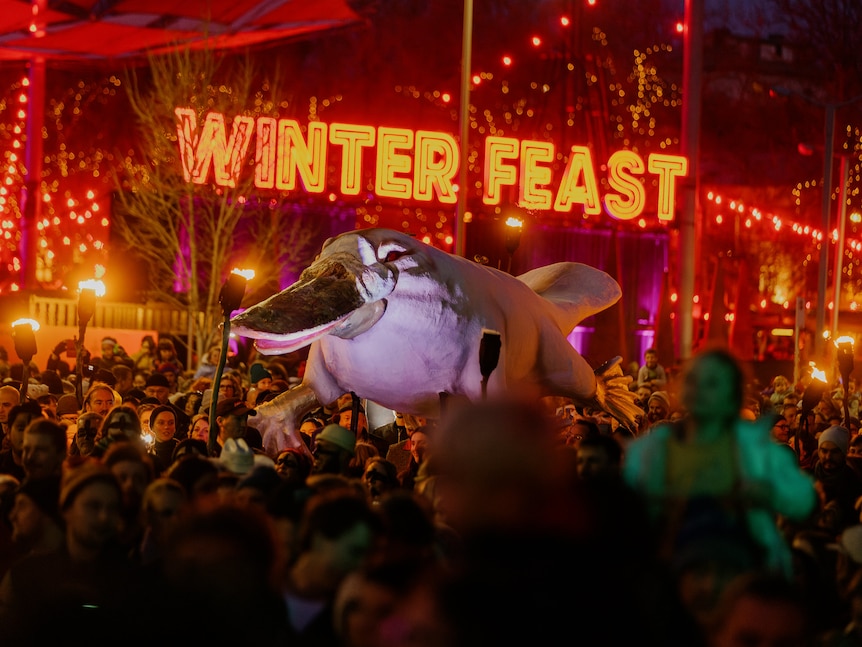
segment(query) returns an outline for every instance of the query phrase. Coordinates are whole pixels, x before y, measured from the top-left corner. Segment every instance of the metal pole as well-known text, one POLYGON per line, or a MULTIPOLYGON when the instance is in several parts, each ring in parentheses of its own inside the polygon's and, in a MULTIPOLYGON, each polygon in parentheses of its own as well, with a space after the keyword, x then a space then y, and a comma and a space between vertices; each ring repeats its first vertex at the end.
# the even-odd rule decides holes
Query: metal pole
POLYGON ((816 323, 814 338, 815 357, 819 357, 824 354, 825 344, 823 333, 826 329, 826 306, 828 263, 828 257, 831 214, 830 215, 833 157, 835 109, 835 104, 826 104, 823 184, 822 189, 822 225, 823 239, 821 243, 819 263, 819 276, 817 296, 816 323))
POLYGON ((697 252, 696 247, 696 222, 699 167, 699 140, 701 111, 703 0, 686 0, 685 6, 684 71, 683 85, 682 152, 688 159, 689 174, 681 183, 682 208, 679 226, 679 320, 679 350, 681 359, 688 359, 691 355, 693 343, 693 306, 697 252))
POLYGON ((217 410, 220 386, 222 377, 226 364, 226 360, 228 353, 230 338, 230 311, 224 317, 222 332, 222 343, 219 361, 213 380, 212 387, 212 396, 209 413, 209 431, 207 447, 209 456, 215 456, 215 449, 219 432, 219 428, 216 420, 217 416, 217 410))
POLYGON ((834 282, 831 338, 834 340, 838 338, 838 328, 843 260, 846 231, 847 188, 849 171, 848 155, 841 155, 841 172, 840 199, 838 221, 838 236, 836 246, 834 266, 834 282))
POLYGON ((456 218, 455 255, 464 256, 465 252, 465 220, 468 192, 469 120, 471 69, 473 0, 464 0, 464 8, 462 42, 461 84, 460 103, 460 159, 458 201, 456 218))
MULTIPOLYGON (((40 194, 43 156, 43 146, 42 129, 44 122, 45 87, 46 79, 46 62, 44 56, 34 55, 29 62, 27 114, 27 140, 25 146, 25 164, 26 170, 21 194, 23 204, 21 230, 21 257, 23 268, 23 280, 25 289, 34 290, 38 288, 37 270, 39 250, 39 224, 42 218, 42 202, 40 194)), ((44 2, 37 3, 44 10, 44 2)))

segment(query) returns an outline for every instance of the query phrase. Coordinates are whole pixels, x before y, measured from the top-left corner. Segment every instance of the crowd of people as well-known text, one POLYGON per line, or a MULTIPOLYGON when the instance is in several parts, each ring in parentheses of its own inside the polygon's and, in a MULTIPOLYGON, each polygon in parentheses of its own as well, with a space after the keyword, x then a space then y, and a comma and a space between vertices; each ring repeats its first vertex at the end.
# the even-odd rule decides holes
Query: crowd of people
POLYGON ((255 425, 261 405, 301 382, 303 366, 272 357, 230 366, 213 393, 220 349, 214 348, 194 367, 184 367, 170 339, 143 338, 140 350, 130 355, 108 336, 79 390, 58 345, 45 367, 8 366, 0 392, 0 641, 5 645, 42 645, 76 638, 91 644, 266 644, 353 647, 537 644, 565 638, 586 645, 850 647, 862 643, 862 457, 855 383, 823 389, 813 404, 806 385, 778 375, 765 389, 756 385, 730 351, 702 348, 676 375, 664 369, 654 349, 648 350, 629 387, 644 413, 632 426, 562 397, 454 402, 439 420, 393 411, 390 420, 371 422, 364 401, 351 392, 295 420, 303 446, 272 450, 255 425))

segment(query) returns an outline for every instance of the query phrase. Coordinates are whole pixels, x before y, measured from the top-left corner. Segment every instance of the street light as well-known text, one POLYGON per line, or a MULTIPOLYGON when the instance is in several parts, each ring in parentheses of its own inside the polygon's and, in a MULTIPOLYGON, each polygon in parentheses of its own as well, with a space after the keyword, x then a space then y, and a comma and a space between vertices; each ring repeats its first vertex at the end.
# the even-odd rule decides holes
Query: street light
MULTIPOLYGON (((835 113, 838 108, 852 104, 862 99, 862 94, 842 102, 820 102, 804 94, 777 86, 771 89, 776 94, 783 96, 796 96, 809 103, 825 110, 825 142, 824 149, 822 198, 821 209, 823 238, 820 251, 816 317, 816 332, 814 336, 815 356, 823 350, 821 333, 826 329, 826 301, 828 270, 828 249, 827 238, 831 222, 831 194, 834 148, 835 113)), ((838 249, 837 253, 842 254, 844 249, 838 249)), ((837 301, 833 306, 837 311, 838 305, 837 301)))
POLYGON ((833 286, 832 338, 836 338, 840 311, 840 297, 844 250, 846 237, 847 199, 847 191, 849 179, 849 155, 843 154, 841 158, 841 177, 838 218, 838 236, 834 261, 833 286))
POLYGON ((223 318, 222 329, 222 345, 218 365, 213 380, 209 419, 208 452, 211 456, 214 452, 218 430, 216 415, 221 378, 225 368, 230 338, 230 320, 233 312, 241 307, 248 281, 254 277, 254 270, 243 270, 234 268, 222 286, 219 296, 219 301, 222 311, 223 318))

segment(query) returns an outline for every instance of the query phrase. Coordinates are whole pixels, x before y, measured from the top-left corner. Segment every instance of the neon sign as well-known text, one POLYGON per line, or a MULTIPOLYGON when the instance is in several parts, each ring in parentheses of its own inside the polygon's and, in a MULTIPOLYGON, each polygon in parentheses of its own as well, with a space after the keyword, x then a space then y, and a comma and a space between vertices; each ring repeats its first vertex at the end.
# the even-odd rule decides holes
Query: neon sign
MULTIPOLYGON (((374 156, 374 193, 380 197, 452 204, 457 202, 456 180, 459 170, 460 150, 454 137, 444 132, 340 123, 308 122, 305 135, 299 121, 266 117, 235 116, 228 134, 224 115, 210 111, 199 128, 194 109, 176 108, 179 148, 185 181, 200 184, 209 183, 211 174, 216 186, 235 187, 254 138, 254 183, 257 188, 291 192, 301 189, 309 193, 327 192, 327 164, 340 161, 339 192, 347 197, 360 194, 366 161, 374 156)), ((519 206, 528 209, 568 212, 580 205, 586 214, 597 215, 604 209, 615 219, 629 220, 640 216, 646 207, 646 189, 642 179, 647 174, 654 175, 658 186, 656 212, 660 221, 673 220, 676 179, 687 175, 687 159, 682 156, 652 153, 645 160, 635 152, 624 150, 614 152, 606 162, 608 190, 602 198, 589 147, 572 145, 563 174, 554 179, 551 165, 556 156, 554 143, 490 136, 485 139, 483 202, 487 205, 501 205, 507 186, 517 191, 519 206)))

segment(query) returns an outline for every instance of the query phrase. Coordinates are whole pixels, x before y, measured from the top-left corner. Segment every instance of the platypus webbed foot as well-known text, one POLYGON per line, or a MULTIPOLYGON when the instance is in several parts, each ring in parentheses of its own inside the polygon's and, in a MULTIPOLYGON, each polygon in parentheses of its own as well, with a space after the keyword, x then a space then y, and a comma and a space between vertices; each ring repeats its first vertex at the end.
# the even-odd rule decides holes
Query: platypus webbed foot
POLYGON ((636 402, 635 394, 628 388, 632 381, 632 377, 623 373, 621 368, 622 356, 616 356, 595 369, 596 381, 595 407, 605 411, 636 434, 638 427, 636 418, 643 415, 643 411, 636 402))

